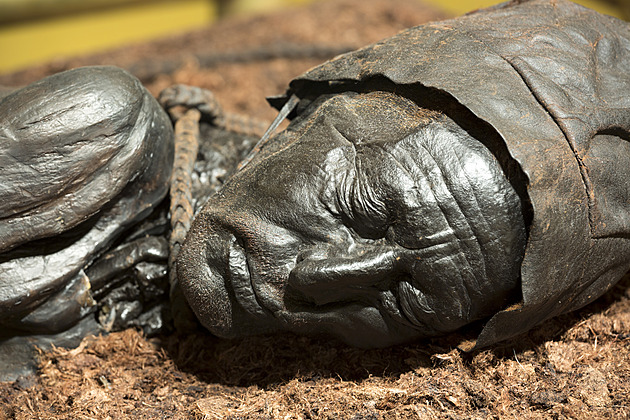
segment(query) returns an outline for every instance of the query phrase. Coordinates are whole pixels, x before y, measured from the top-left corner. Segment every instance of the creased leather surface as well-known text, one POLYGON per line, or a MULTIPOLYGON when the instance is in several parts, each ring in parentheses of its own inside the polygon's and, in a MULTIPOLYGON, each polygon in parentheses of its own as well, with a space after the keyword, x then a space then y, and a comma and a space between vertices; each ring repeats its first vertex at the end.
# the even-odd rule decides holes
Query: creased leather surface
POLYGON ((293 93, 304 99, 337 89, 340 82, 359 84, 384 77, 397 84, 436 89, 447 94, 495 129, 505 141, 510 154, 519 164, 528 180, 527 191, 534 212, 522 268, 522 303, 497 314, 489 320, 477 341, 478 348, 515 335, 553 316, 581 307, 603 293, 627 271, 630 265, 630 184, 628 180, 630 159, 629 133, 630 129, 630 31, 627 23, 598 13, 566 1, 535 0, 512 4, 508 3, 453 20, 419 26, 373 45, 339 57, 302 75, 291 82, 287 97, 293 93))

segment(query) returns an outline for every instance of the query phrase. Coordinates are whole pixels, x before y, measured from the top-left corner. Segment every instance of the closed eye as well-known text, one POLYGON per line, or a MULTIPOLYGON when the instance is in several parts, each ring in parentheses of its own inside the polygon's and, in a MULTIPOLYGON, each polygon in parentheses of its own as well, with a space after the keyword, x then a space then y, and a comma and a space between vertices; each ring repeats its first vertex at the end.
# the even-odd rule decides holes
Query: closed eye
POLYGON ((389 212, 384 198, 384 192, 378 189, 374 166, 373 148, 360 145, 354 145, 351 156, 347 156, 349 163, 345 166, 345 170, 340 173, 331 181, 335 183, 335 191, 336 207, 344 224, 354 230, 360 237, 368 239, 379 239, 384 237, 389 226, 389 212))

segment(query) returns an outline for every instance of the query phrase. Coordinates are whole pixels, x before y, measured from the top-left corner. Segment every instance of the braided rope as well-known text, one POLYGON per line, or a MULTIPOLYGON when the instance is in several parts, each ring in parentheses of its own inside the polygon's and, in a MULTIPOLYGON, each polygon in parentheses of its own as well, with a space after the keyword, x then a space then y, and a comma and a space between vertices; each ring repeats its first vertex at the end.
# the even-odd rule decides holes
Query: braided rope
POLYGON ((199 122, 201 114, 197 109, 191 108, 175 123, 175 152, 174 167, 170 183, 170 194, 171 234, 169 240, 170 251, 169 256, 169 273, 171 288, 175 287, 177 281, 176 277, 175 262, 182 244, 190 227, 194 212, 192 202, 192 184, 191 175, 198 152, 199 140, 199 122))
POLYGON ((192 195, 192 173, 198 152, 200 136, 199 123, 203 119, 220 128, 240 134, 261 137, 266 131, 268 123, 238 114, 224 112, 214 95, 208 90, 185 85, 174 85, 160 92, 158 100, 175 122, 175 149, 174 166, 170 184, 170 207, 171 233, 169 239, 169 258, 168 262, 171 308, 176 328, 179 332, 193 331, 196 327, 196 318, 188 304, 179 285, 176 270, 176 260, 191 225, 194 214, 192 195))
POLYGON ((225 112, 221 123, 224 124, 220 127, 227 131, 230 131, 235 133, 259 138, 263 136, 269 125, 268 121, 264 121, 240 114, 225 112))
POLYGON ((192 203, 192 187, 191 176, 198 151, 199 143, 199 123, 202 118, 208 119, 217 127, 240 134, 262 137, 268 128, 268 123, 243 115, 232 113, 225 113, 214 95, 209 90, 187 85, 179 84, 168 87, 161 92, 158 98, 159 102, 170 114, 175 121, 175 156, 173 173, 171 179, 170 191, 171 205, 170 209, 171 217, 171 226, 169 266, 172 288, 176 282, 175 267, 175 261, 190 225, 194 214, 192 203))
POLYGON ((222 129, 244 135, 260 137, 264 134, 269 124, 268 122, 240 114, 228 112, 225 112, 212 92, 208 90, 193 86, 179 84, 168 87, 159 94, 159 100, 162 105, 170 114, 174 120, 180 119, 186 109, 193 108, 198 109, 201 114, 201 118, 208 120, 214 125, 222 129))
POLYGON ((172 118, 176 120, 182 117, 184 111, 182 109, 196 108, 206 118, 216 125, 220 125, 224 115, 223 109, 212 93, 208 90, 197 87, 180 84, 176 84, 164 89, 159 95, 158 99, 161 105, 170 113, 172 118))

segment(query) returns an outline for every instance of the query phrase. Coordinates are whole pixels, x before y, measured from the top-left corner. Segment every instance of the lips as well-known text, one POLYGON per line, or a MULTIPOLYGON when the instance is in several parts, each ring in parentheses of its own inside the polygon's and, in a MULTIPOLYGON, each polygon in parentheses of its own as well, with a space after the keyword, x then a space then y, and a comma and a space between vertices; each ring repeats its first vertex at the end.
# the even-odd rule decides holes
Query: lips
POLYGON ((252 280, 248 254, 233 234, 219 228, 208 229, 208 224, 196 220, 193 224, 177 260, 178 279, 187 300, 203 326, 216 336, 229 338, 272 331, 277 329, 276 322, 270 312, 265 310, 258 300, 252 280))
POLYGON ((250 265, 247 254, 244 248, 239 244, 235 237, 229 244, 228 264, 227 283, 230 284, 235 296, 236 300, 245 311, 250 315, 256 317, 265 317, 269 315, 258 301, 252 281, 252 276, 250 270, 250 265))

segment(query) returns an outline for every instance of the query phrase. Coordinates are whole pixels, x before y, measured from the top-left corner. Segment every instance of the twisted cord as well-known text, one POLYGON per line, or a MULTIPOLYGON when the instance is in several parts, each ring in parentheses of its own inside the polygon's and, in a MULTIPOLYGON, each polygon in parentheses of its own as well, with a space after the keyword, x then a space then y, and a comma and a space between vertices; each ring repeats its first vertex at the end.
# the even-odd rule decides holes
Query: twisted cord
POLYGON ((196 319, 179 286, 176 270, 176 260, 191 224, 194 213, 192 197, 192 174, 199 147, 200 132, 199 125, 202 119, 222 129, 245 135, 261 136, 265 133, 268 123, 237 114, 225 113, 214 95, 209 90, 183 85, 174 85, 162 91, 157 99, 175 122, 175 151, 174 166, 170 184, 170 194, 171 234, 169 238, 169 258, 168 262, 171 308, 176 329, 181 332, 195 331, 197 323, 196 319))
POLYGON ((224 111, 216 98, 211 91, 197 87, 180 84, 168 87, 161 92, 158 99, 161 104, 169 113, 173 120, 179 120, 187 108, 197 108, 201 114, 201 118, 222 129, 244 135, 260 137, 264 134, 268 126, 268 122, 240 114, 228 112, 224 111))
POLYGON ((263 136, 268 126, 267 122, 235 113, 225 113, 215 96, 209 90, 187 85, 179 84, 168 87, 161 92, 158 98, 161 105, 168 111, 175 123, 175 157, 170 189, 171 207, 171 226, 169 266, 172 288, 176 282, 175 269, 174 264, 191 223, 194 212, 192 201, 192 187, 191 176, 199 146, 199 122, 204 119, 222 129, 244 135, 263 136))
POLYGON ((225 112, 222 121, 223 126, 221 126, 224 130, 233 132, 238 134, 256 137, 262 137, 270 124, 266 121, 258 120, 258 119, 240 114, 225 112))
POLYGON ((198 152, 199 142, 199 122, 201 114, 197 109, 191 108, 175 123, 175 152, 174 167, 170 183, 170 194, 171 234, 169 240, 170 251, 169 256, 169 277, 172 291, 177 281, 176 277, 175 262, 182 244, 190 227, 194 212, 192 201, 192 184, 191 175, 198 152))

